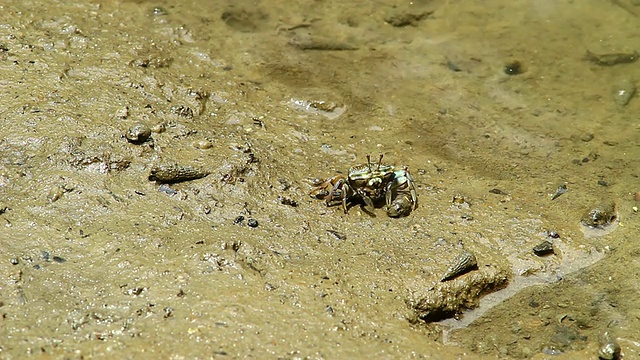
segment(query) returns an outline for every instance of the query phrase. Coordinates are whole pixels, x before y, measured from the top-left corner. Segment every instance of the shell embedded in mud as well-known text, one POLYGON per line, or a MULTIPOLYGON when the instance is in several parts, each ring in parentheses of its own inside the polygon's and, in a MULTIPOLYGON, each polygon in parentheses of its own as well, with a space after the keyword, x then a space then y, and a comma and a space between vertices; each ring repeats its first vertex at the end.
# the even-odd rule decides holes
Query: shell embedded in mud
POLYGON ((190 166, 186 166, 175 164, 164 164, 155 166, 151 170, 148 179, 151 181, 155 181, 159 183, 174 183, 199 179, 207 176, 210 173, 201 169, 190 166))
POLYGON ((448 269, 445 274, 440 281, 443 282, 453 279, 470 271, 475 270, 478 268, 476 256, 470 252, 465 251, 461 254, 455 258, 452 264, 448 269))
POLYGON ((597 228, 602 229, 612 224, 617 220, 618 216, 617 208, 616 203, 610 202, 600 204, 591 209, 582 217, 581 222, 584 225, 593 228, 597 228))
POLYGON ((493 266, 487 266, 478 271, 471 273, 457 281, 451 281, 439 282, 433 285, 431 289, 413 299, 409 299, 409 304, 415 312, 410 321, 417 321, 432 322, 450 318, 466 310, 474 308, 478 306, 480 298, 485 295, 499 290, 503 288, 508 284, 511 272, 509 269, 493 266))

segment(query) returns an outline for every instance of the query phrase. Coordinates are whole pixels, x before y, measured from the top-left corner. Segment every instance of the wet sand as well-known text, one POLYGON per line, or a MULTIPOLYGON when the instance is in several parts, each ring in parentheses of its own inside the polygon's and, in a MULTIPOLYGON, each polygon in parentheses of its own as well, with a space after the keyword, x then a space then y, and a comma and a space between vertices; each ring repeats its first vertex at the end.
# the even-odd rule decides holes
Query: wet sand
POLYGON ((0 25, 0 223, 1 318, 0 353, 4 358, 334 358, 553 359, 594 358, 602 344, 618 342, 626 359, 639 353, 640 318, 637 277, 640 272, 637 211, 638 101, 634 93, 639 71, 634 43, 640 7, 623 0, 613 2, 527 1, 491 1, 491 5, 444 1, 404 3, 385 1, 354 3, 334 1, 188 2, 105 1, 86 3, 27 1, 2 6, 0 25), (370 213, 354 198, 347 214, 309 195, 315 179, 349 174, 349 168, 379 155, 397 170, 407 168, 415 181, 419 206, 406 217, 390 218, 382 205, 370 213), (448 281, 440 281, 458 254, 473 252, 478 266, 448 281), (547 240, 554 252, 540 257, 532 249, 547 240), (562 185, 568 190, 554 198, 562 185))

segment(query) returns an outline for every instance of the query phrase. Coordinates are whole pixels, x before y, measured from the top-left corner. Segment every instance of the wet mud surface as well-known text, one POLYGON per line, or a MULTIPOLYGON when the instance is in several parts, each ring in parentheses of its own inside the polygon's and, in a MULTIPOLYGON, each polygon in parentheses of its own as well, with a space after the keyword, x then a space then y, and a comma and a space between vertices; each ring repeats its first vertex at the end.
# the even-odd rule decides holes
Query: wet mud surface
MULTIPOLYGON (((634 95, 639 71, 632 40, 640 20, 640 9, 633 1, 525 1, 480 3, 439 1, 406 3, 379 0, 365 4, 333 1, 191 2, 104 1, 81 4, 29 1, 2 6, 0 25, 0 249, 0 323, 0 354, 5 358, 43 357, 66 358, 356 358, 547 359, 595 358, 604 345, 634 359, 640 350, 640 334, 638 214, 638 102, 634 95), (410 171, 418 194, 418 207, 395 219, 388 216, 383 204, 372 210, 354 200, 347 212, 310 196, 318 180, 336 176, 383 153, 385 164, 410 171)), ((394 205, 412 201, 405 191, 398 192, 394 205)))

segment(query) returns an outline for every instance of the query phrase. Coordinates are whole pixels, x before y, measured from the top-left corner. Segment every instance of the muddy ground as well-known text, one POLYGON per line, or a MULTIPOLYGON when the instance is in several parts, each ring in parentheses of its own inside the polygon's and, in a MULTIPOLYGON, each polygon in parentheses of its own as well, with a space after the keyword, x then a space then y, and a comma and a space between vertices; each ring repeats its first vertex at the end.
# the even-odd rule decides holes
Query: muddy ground
POLYGON ((640 102, 634 95, 640 71, 634 46, 640 23, 640 6, 634 1, 330 1, 136 1, 24 1, 1 5, 0 34, 0 249, 0 353, 3 358, 303 358, 575 359, 595 358, 600 345, 617 342, 626 358, 635 358, 640 350, 639 253, 637 204, 640 102), (309 196, 315 178, 329 178, 365 161, 369 154, 414 175, 419 207, 403 218, 389 218, 382 206, 370 214, 356 203, 346 213, 309 196), (177 166, 200 174, 199 178, 167 185, 148 176, 160 166, 177 166), (456 256, 466 251, 475 254, 479 267, 448 282, 439 281, 456 256), (137 124, 152 130, 149 139, 126 136, 137 124), (547 240, 555 253, 537 257, 532 249, 547 240), (582 222, 593 209, 605 214, 591 228, 582 222))

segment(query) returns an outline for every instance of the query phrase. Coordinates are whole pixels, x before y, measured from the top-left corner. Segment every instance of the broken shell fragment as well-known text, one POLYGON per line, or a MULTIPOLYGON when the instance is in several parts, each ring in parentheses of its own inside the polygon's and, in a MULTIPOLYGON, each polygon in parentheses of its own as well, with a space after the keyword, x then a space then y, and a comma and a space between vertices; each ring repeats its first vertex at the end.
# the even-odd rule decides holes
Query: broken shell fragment
POLYGON ((174 183, 199 179, 207 176, 210 173, 201 169, 190 166, 185 166, 174 164, 164 164, 155 166, 151 170, 148 179, 151 181, 155 181, 159 183, 174 183))
POLYGON ((473 270, 479 269, 478 268, 477 260, 474 254, 465 251, 461 254, 455 258, 452 264, 448 269, 445 274, 440 281, 443 282, 457 278, 457 277, 473 270))

